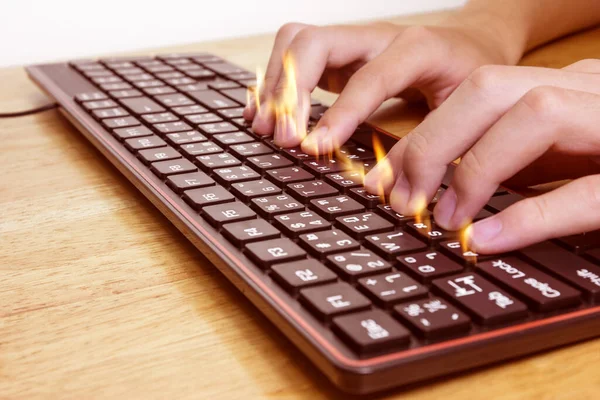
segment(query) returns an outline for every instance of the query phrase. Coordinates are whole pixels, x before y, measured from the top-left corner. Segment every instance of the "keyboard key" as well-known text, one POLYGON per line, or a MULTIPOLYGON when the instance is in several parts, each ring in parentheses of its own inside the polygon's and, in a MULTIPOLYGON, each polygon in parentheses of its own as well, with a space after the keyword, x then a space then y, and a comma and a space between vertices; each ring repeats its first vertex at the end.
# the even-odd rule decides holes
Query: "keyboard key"
POLYGON ((363 248, 360 249, 331 255, 327 256, 327 262, 337 273, 347 280, 354 280, 360 277, 376 274, 382 272, 391 271, 391 264, 382 259, 370 251, 363 248))
POLYGON ((294 211, 304 210, 304 206, 292 197, 285 194, 276 195, 265 197, 258 197, 251 200, 253 206, 262 217, 270 219, 276 215, 294 211))
POLYGON ((297 261, 272 265, 272 277, 288 291, 294 293, 303 288, 334 282, 337 280, 337 276, 330 270, 317 260, 311 259, 305 259, 297 261))
POLYGON ((272 181, 279 186, 283 186, 289 183, 291 183, 314 179, 313 175, 301 168, 297 167, 287 167, 284 168, 269 170, 266 173, 266 177, 272 181))
POLYGON ((123 117, 129 115, 123 108, 117 107, 118 108, 100 109, 99 109, 92 111, 92 115, 97 119, 102 119, 119 117, 123 117))
MULTIPOLYGON (((243 143, 253 142, 255 140, 246 133, 242 132, 231 132, 227 133, 215 134, 212 139, 217 143, 224 147, 228 147, 232 145, 243 143)), ((200 124, 199 127, 203 127, 200 124)))
POLYGON ((252 72, 246 71, 247 72, 243 72, 231 74, 227 74, 228 79, 232 79, 238 81, 255 80, 256 78, 256 74, 252 72))
MULTIPOLYGON (((143 90, 147 88, 160 87, 164 87, 164 83, 162 81, 158 80, 142 80, 144 81, 139 81, 131 82, 133 85, 139 89, 143 90)), ((162 104, 166 106, 168 105, 162 104)))
POLYGON ((236 183, 232 184, 231 189, 235 196, 246 202, 253 198, 268 195, 280 194, 282 191, 281 189, 269 181, 265 180, 255 180, 250 182, 236 183))
POLYGON ((253 259, 259 267, 264 269, 276 263, 292 261, 305 258, 307 253, 291 240, 287 238, 279 238, 265 241, 250 243, 245 246, 249 257, 253 259))
POLYGON ((219 90, 235 88, 239 87, 240 85, 235 82, 231 81, 218 81, 210 83, 209 82, 208 86, 210 89, 219 90))
POLYGON ((219 134, 220 133, 235 132, 239 129, 232 124, 228 122, 215 122, 217 123, 203 124, 197 125, 199 130, 206 134, 211 135, 219 134))
POLYGON ((153 97, 164 106, 168 108, 173 107, 183 106, 194 105, 194 103, 191 99, 184 95, 179 93, 170 94, 158 95, 153 97))
MULTIPOLYGON (((171 111, 180 116, 183 116, 197 114, 208 113, 207 109, 199 105, 190 105, 188 106, 183 106, 173 107, 172 106, 171 111)), ((209 122, 213 122, 211 121, 206 121, 209 122)))
POLYGON ((429 221, 419 222, 415 221, 407 222, 407 229, 415 233, 419 236, 425 240, 428 240, 432 242, 437 242, 454 239, 460 234, 456 231, 448 231, 438 226, 434 223, 429 221))
POLYGON ((300 299, 315 315, 324 320, 329 320, 335 316, 357 311, 368 310, 371 306, 371 302, 363 295, 347 283, 341 282, 302 289, 300 292, 300 299))
POLYGON ((100 101, 93 101, 83 102, 82 105, 87 111, 90 111, 98 109, 109 108, 113 108, 119 106, 112 100, 102 100, 100 101))
POLYGON ((289 193, 304 203, 311 199, 319 197, 329 196, 338 194, 338 191, 330 185, 321 180, 314 180, 310 181, 293 183, 289 183, 286 187, 289 193))
POLYGON ((378 215, 372 212, 365 212, 363 213, 350 215, 336 218, 337 223, 347 232, 352 236, 359 239, 365 238, 365 236, 387 231, 390 231, 394 229, 394 225, 378 215))
MULTIPOLYGON (((592 249, 594 250, 590 250, 585 253, 586 255, 587 256, 597 262, 600 262, 600 249, 592 249)), ((600 282, 598 282, 599 287, 600 286, 600 282)))
POLYGON ((156 161, 171 160, 182 158, 181 154, 174 149, 168 146, 154 149, 147 149, 138 151, 138 156, 144 163, 149 164, 156 161))
POLYGON ((186 132, 182 132, 172 133, 166 135, 166 139, 174 145, 179 146, 186 144, 204 142, 208 140, 205 136, 196 131, 190 131, 186 132))
POLYGON ((153 135, 151 130, 144 126, 137 126, 133 127, 123 128, 114 129, 112 132, 114 136, 118 139, 123 140, 130 138, 149 136, 153 135))
POLYGON ((443 252, 447 254, 451 257, 455 259, 459 262, 463 264, 474 264, 483 259, 491 257, 489 255, 485 256, 482 256, 475 252, 468 249, 463 250, 463 246, 460 241, 455 240, 451 241, 442 242, 439 244, 443 252))
POLYGON ((218 168, 230 167, 242 165, 240 161, 229 153, 218 153, 216 154, 212 154, 200 156, 197 157, 196 160, 198 164, 203 170, 208 171, 218 168))
POLYGON ((149 136, 129 139, 125 140, 125 145, 129 150, 133 152, 144 149, 148 149, 161 147, 165 147, 167 146, 166 142, 156 135, 149 136))
POLYGON ((241 247, 247 243, 277 238, 280 236, 280 232, 265 220, 260 219, 256 220, 250 220, 239 222, 224 224, 222 234, 235 245, 241 247))
POLYGON ((310 203, 313 208, 323 216, 329 220, 333 220, 337 217, 361 212, 365 210, 364 206, 349 197, 345 195, 340 195, 338 196, 333 196, 325 198, 311 200, 310 203))
POLYGON ((328 174, 325 176, 325 180, 341 191, 345 191, 347 189, 354 188, 362 186, 363 182, 363 174, 357 171, 346 171, 342 172, 333 174, 328 174))
POLYGON ((321 258, 329 254, 351 250, 357 250, 360 246, 358 242, 351 238, 346 234, 339 230, 329 230, 303 234, 299 236, 299 243, 313 255, 318 258, 321 258))
POLYGON ((350 196, 357 201, 365 206, 366 208, 371 209, 376 208, 383 201, 379 195, 369 193, 366 189, 362 188, 352 188, 349 192, 350 196))
POLYGON ((243 203, 237 201, 233 202, 209 206, 202 208, 201 215, 206 219, 214 226, 219 227, 225 223, 242 221, 256 218, 256 213, 243 203))
POLYGON ((223 152, 222 148, 214 143, 209 141, 204 142, 185 144, 180 146, 182 152, 185 156, 189 158, 194 158, 203 155, 219 153, 223 152))
POLYGON ((263 143, 258 142, 249 143, 236 145, 231 146, 229 149, 232 153, 241 159, 245 159, 247 157, 255 156, 273 153, 272 149, 263 143))
POLYGON ((162 86, 158 87, 150 87, 142 89, 144 93, 148 95, 155 96, 157 95, 168 94, 176 93, 176 90, 173 88, 165 86, 162 86))
POLYGON ((213 90, 204 90, 202 91, 192 92, 188 92, 188 95, 195 99, 197 101, 204 106, 210 109, 217 110, 227 108, 235 108, 240 106, 240 104, 232 100, 213 90))
POLYGON ((570 250, 578 254, 580 254, 588 250, 595 248, 600 248, 600 230, 590 232, 559 238, 558 237, 557 241, 570 250))
POLYGON ((380 310, 371 310, 337 317, 333 319, 333 326, 337 333, 359 354, 370 354, 382 351, 389 352, 407 345, 410 339, 409 331, 387 314, 380 310))
MULTIPOLYGON (((218 109, 217 114, 227 119, 234 119, 242 117, 244 108, 243 107, 239 107, 237 108, 225 109, 219 110, 218 109)), ((216 83, 227 84, 232 83, 233 85, 233 82, 218 82, 216 83)))
POLYGON ((133 88, 130 84, 123 82, 119 83, 109 83, 100 85, 101 88, 109 93, 110 96, 116 99, 122 99, 126 98, 139 97, 144 95, 138 90, 133 88))
POLYGON ((327 174, 339 172, 345 169, 344 165, 337 160, 333 159, 326 159, 324 160, 308 160, 304 161, 303 165, 311 172, 318 177, 323 178, 327 174))
POLYGON ((154 129, 163 134, 179 132, 190 131, 194 129, 186 123, 181 121, 174 121, 176 122, 171 122, 155 124, 153 126, 154 129))
POLYGON ((416 300, 395 306, 394 309, 397 315, 412 328, 418 332, 420 336, 428 338, 436 338, 466 332, 470 329, 470 318, 462 312, 442 298, 434 297, 436 298, 416 300))
POLYGON ((429 250, 400 256, 397 259, 403 267, 407 270, 421 282, 428 283, 435 279, 445 276, 455 274, 462 272, 464 268, 444 255, 436 251, 429 250))
POLYGON ((155 162, 151 164, 151 171, 163 179, 168 176, 177 174, 192 172, 197 170, 196 166, 188 160, 184 159, 180 159, 176 160, 171 160, 155 162))
POLYGON ((294 161, 300 163, 306 160, 310 160, 314 158, 314 156, 308 154, 303 152, 299 146, 291 148, 283 149, 283 154, 294 161))
POLYGON ((196 125, 211 123, 214 123, 222 121, 221 117, 215 114, 211 113, 205 113, 201 114, 197 114, 187 115, 183 118, 191 124, 196 125))
POLYGON ((245 106, 247 102, 247 89, 244 87, 240 88, 236 88, 221 90, 221 93, 230 98, 245 106))
POLYGON ((214 169, 213 172, 215 179, 220 183, 225 186, 229 186, 233 183, 243 182, 251 180, 255 180, 260 178, 259 174, 250 168, 246 166, 234 166, 224 168, 214 169))
POLYGON ((527 307, 523 303, 483 278, 477 274, 471 273, 459 274, 433 281, 434 287, 442 292, 467 309, 478 322, 487 325, 509 322, 518 319, 526 317, 528 314, 527 307))
POLYGON ((413 298, 424 297, 428 295, 428 288, 418 283, 406 274, 402 272, 393 271, 388 273, 380 274, 359 279, 359 283, 361 290, 374 300, 378 304, 385 306, 395 303, 406 301, 413 298))
POLYGON ((127 108, 132 114, 136 115, 157 113, 161 113, 167 110, 152 100, 146 97, 137 97, 135 98, 130 98, 120 99, 119 102, 127 108))
POLYGON ((140 117, 146 122, 150 124, 156 124, 170 122, 178 121, 178 118, 173 114, 169 112, 162 112, 164 113, 152 114, 147 114, 140 117))
POLYGON ((329 229, 332 224, 311 211, 302 211, 299 212, 274 216, 274 224, 288 236, 295 237, 301 234, 329 229))
POLYGON ((265 172, 269 169, 281 168, 286 167, 293 165, 293 163, 288 159, 278 154, 267 154, 262 156, 249 157, 246 161, 252 168, 261 173, 265 172))
POLYGON ((209 69, 219 74, 224 75, 247 72, 246 70, 240 67, 230 63, 226 62, 220 62, 218 63, 211 63, 207 65, 209 69))
POLYGON ((234 196, 228 191, 220 185, 216 185, 214 186, 194 189, 185 191, 183 197, 190 205, 196 209, 199 209, 206 206, 223 203, 231 202, 235 200, 234 196))
POLYGON ((175 191, 180 194, 184 191, 190 189, 214 185, 215 181, 203 172, 198 171, 190 173, 167 176, 167 182, 168 186, 175 191))
POLYGON ((377 206, 378 212, 385 218, 386 218, 391 222, 397 225, 403 225, 409 222, 414 220, 414 216, 406 216, 398 213, 394 211, 390 205, 386 204, 381 204, 377 206))
POLYGON ((478 263, 476 267, 480 272, 512 289, 522 297, 537 311, 548 311, 571 306, 576 305, 580 303, 580 292, 553 278, 535 268, 518 258, 510 257, 495 258, 491 260, 478 263))
POLYGON ((352 161, 367 160, 375 159, 375 154, 371 151, 362 146, 350 146, 346 145, 337 151, 341 154, 347 159, 352 161))
POLYGON ((426 244, 407 233, 401 230, 396 230, 396 231, 367 236, 365 244, 379 254, 388 259, 392 259, 402 254, 424 250, 427 246, 426 244))

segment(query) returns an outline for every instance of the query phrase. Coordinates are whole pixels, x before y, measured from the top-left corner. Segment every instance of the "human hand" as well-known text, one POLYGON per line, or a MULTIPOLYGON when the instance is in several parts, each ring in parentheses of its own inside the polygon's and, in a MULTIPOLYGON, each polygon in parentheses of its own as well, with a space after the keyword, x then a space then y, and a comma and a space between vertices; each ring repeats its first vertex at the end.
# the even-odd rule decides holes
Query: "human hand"
POLYGON ((469 233, 470 248, 481 253, 496 253, 508 251, 550 238, 600 229, 600 116, 600 60, 583 60, 561 70, 527 67, 489 66, 480 68, 470 75, 437 110, 433 111, 424 121, 392 148, 386 157, 392 167, 393 176, 381 183, 382 167, 377 165, 366 177, 365 185, 371 192, 383 185, 383 190, 390 195, 390 203, 398 213, 413 214, 431 199, 439 186, 449 163, 462 156, 449 187, 441 197, 434 210, 434 217, 441 227, 452 230, 463 228, 488 201, 500 183, 510 180, 524 186, 565 179, 575 180, 549 193, 520 201, 494 216, 473 224, 469 233))
POLYGON ((277 35, 260 95, 261 104, 277 103, 286 82, 282 60, 287 54, 295 61, 298 98, 298 108, 293 121, 277 121, 271 107, 260 107, 257 114, 255 103, 251 101, 244 112, 245 119, 254 119, 252 129, 259 134, 275 134, 275 142, 284 148, 298 145, 304 139, 298 133, 303 131, 308 119, 310 94, 316 86, 340 94, 338 99, 323 116, 315 128, 302 143, 303 150, 309 154, 328 153, 347 140, 357 127, 386 99, 398 96, 409 100, 424 97, 432 109, 438 107, 463 80, 477 67, 487 64, 513 64, 520 58, 522 49, 509 38, 515 29, 486 16, 459 13, 439 26, 432 27, 380 24, 364 26, 339 26, 319 27, 300 24, 288 24, 281 28, 277 35))

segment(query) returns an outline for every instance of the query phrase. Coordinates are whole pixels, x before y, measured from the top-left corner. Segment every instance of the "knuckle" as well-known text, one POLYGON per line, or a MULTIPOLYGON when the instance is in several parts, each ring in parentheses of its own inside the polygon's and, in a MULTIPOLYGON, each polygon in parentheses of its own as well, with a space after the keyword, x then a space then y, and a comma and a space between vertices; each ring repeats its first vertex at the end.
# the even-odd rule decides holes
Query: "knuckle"
POLYGON ((547 119, 551 118, 554 119, 564 108, 564 100, 563 102, 564 95, 562 90, 558 88, 547 86, 540 86, 531 90, 524 95, 521 102, 531 110, 537 117, 547 119))
POLYGON ((291 22, 285 24, 280 27, 277 33, 276 37, 279 38, 292 38, 307 26, 306 24, 299 23, 295 22, 291 22))
POLYGON ((427 163, 428 158, 429 140, 425 134, 418 130, 413 130, 407 138, 408 140, 405 153, 405 166, 412 166, 418 168, 420 168, 427 163))
POLYGON ((308 26, 298 32, 294 38, 294 42, 297 44, 298 43, 310 43, 314 41, 318 35, 319 33, 320 28, 315 26, 308 26))
POLYGON ((485 172, 485 168, 480 158, 474 150, 470 150, 463 156, 455 173, 454 180, 459 183, 462 182, 468 182, 471 186, 474 179, 480 180, 484 179, 485 172))
POLYGON ((579 71, 595 71, 600 70, 600 60, 598 59, 583 59, 567 66, 566 69, 569 69, 579 71))
POLYGON ((410 26, 403 30, 398 37, 408 41, 422 42, 430 40, 436 36, 435 32, 430 28, 425 26, 416 25, 410 26))
POLYGON ((493 91, 502 84, 503 79, 505 75, 506 67, 494 65, 485 65, 477 68, 466 78, 465 83, 470 85, 478 92, 488 93, 493 91))
POLYGON ((526 215, 529 219, 531 215, 533 221, 536 221, 536 225, 543 227, 548 223, 549 219, 549 215, 550 211, 546 196, 542 195, 530 198, 521 202, 525 206, 527 206, 527 210, 520 215, 526 215))

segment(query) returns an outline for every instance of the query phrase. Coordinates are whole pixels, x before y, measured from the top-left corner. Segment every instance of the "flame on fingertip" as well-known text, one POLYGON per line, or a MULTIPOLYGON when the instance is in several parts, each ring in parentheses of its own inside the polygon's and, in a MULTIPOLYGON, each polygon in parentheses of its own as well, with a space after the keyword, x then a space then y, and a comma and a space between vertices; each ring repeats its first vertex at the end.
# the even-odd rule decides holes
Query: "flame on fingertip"
POLYGON ((422 193, 414 193, 411 202, 412 208, 414 212, 415 218, 416 223, 422 223, 429 226, 431 222, 430 218, 430 214, 427 209, 427 197, 422 193))
POLYGON ((386 157, 387 153, 377 134, 373 132, 372 137, 372 147, 376 157, 377 165, 378 179, 376 193, 384 204, 386 202, 385 195, 385 188, 391 185, 394 178, 393 170, 389 158, 386 157))
POLYGON ((477 263, 477 254, 470 250, 469 246, 470 236, 471 238, 473 224, 470 221, 460 232, 459 236, 460 240, 461 250, 464 254, 468 252, 472 254, 469 255, 474 258, 474 262, 477 263))
POLYGON ((296 69, 295 62, 291 54, 288 51, 283 58, 283 78, 281 90, 278 97, 270 106, 274 112, 277 122, 284 132, 291 132, 292 135, 298 136, 301 142, 306 136, 306 126, 303 124, 296 124, 296 121, 303 120, 303 116, 299 115, 304 106, 300 101, 297 86, 296 69))

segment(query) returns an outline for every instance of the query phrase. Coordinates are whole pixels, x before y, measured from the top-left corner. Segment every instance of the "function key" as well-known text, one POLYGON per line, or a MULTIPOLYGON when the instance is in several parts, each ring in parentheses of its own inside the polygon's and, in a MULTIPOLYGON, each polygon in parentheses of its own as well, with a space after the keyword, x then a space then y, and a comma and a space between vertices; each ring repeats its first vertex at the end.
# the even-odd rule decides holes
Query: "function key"
POLYGON ((122 128, 136 126, 141 125, 139 121, 133 117, 129 116, 130 117, 111 118, 102 120, 103 125, 110 129, 122 128))
POLYGON ((329 229, 332 224, 321 217, 310 211, 301 211, 301 212, 279 215, 275 216, 274 221, 275 225, 287 235, 287 236, 296 237, 301 234, 329 229))
POLYGON ((254 198, 251 200, 254 207, 261 216, 270 219, 276 215, 292 211, 304 210, 304 206, 292 197, 285 194, 280 194, 271 196, 254 198))
POLYGON ((456 231, 448 231, 438 226, 434 223, 429 221, 419 222, 415 221, 407 222, 407 229, 411 230, 424 239, 432 242, 436 242, 454 239, 460 234, 456 231))
MULTIPOLYGON (((207 113, 208 111, 207 109, 199 105, 191 105, 187 106, 183 106, 173 107, 171 111, 180 116, 184 116, 188 115, 197 114, 207 113)), ((207 122, 211 122, 213 121, 209 121, 207 122)))
POLYGON ((337 223, 347 232, 352 236, 359 239, 365 238, 365 236, 387 231, 390 231, 394 229, 394 225, 376 214, 372 212, 366 212, 364 213, 346 216, 336 218, 337 223))
POLYGON ((409 331, 387 314, 380 310, 371 310, 337 317, 333 319, 333 326, 336 331, 358 354, 371 354, 384 351, 390 352, 399 348, 407 345, 410 339, 409 331))
POLYGON ((335 316, 352 312, 366 310, 371 307, 371 302, 363 295, 347 283, 341 282, 302 289, 300 292, 300 299, 307 307, 321 319, 329 320, 335 316))
POLYGON ((235 108, 240 106, 240 104, 232 100, 213 90, 202 90, 204 91, 188 92, 188 94, 201 104, 206 107, 210 109, 217 110, 227 108, 235 108))
POLYGON ((198 127, 202 132, 210 135, 229 132, 234 132, 238 131, 238 128, 228 122, 216 122, 218 123, 202 124, 198 125, 198 127))
POLYGON ((272 277, 278 282, 287 290, 294 293, 303 288, 334 282, 337 280, 337 276, 330 270, 318 261, 313 259, 305 259, 297 261, 272 265, 272 277))
POLYGON ((197 170, 196 166, 188 160, 184 159, 178 159, 176 160, 159 161, 151 164, 151 169, 155 174, 164 179, 167 176, 176 174, 192 172, 197 170))
POLYGON ((213 136, 213 140, 217 143, 224 147, 226 147, 237 144, 252 142, 255 140, 246 133, 237 131, 239 132, 233 132, 217 134, 213 136))
POLYGON ((278 194, 283 193, 281 189, 269 181, 265 180, 255 180, 249 182, 237 183, 232 184, 231 189, 235 196, 246 202, 253 198, 267 195, 272 194, 278 194))
POLYGON ((157 101, 166 107, 170 107, 185 106, 192 105, 195 103, 186 96, 178 93, 171 94, 159 95, 154 97, 157 101))
POLYGON ((396 231, 367 236, 365 244, 381 255, 391 260, 401 254, 423 250, 428 246, 426 244, 407 233, 401 230, 396 230, 396 231))
POLYGON ((345 279, 355 279, 363 276, 376 274, 381 272, 385 272, 391 270, 391 265, 386 261, 382 259, 368 250, 360 248, 361 249, 330 255, 327 258, 328 263, 345 279))
POLYGON ((229 223, 224 225, 222 232, 225 237, 235 245, 241 247, 247 243, 277 238, 280 236, 280 232, 265 220, 259 219, 255 220, 248 220, 240 222, 229 223))
POLYGON ((201 215, 206 219, 214 226, 219 227, 225 223, 242 221, 256 218, 256 213, 243 203, 235 201, 233 202, 209 206, 202 208, 201 215))
POLYGON ((125 140, 125 146, 131 151, 136 151, 144 149, 148 149, 161 147, 165 147, 167 146, 166 142, 156 135, 151 135, 153 136, 148 136, 136 138, 133 138, 125 140))
POLYGON ((119 128, 112 131, 114 136, 121 140, 124 140, 130 138, 149 136, 154 135, 151 130, 144 126, 134 126, 136 127, 123 128, 119 128))
POLYGON ((293 163, 288 159, 278 154, 269 154, 265 155, 257 156, 247 158, 246 162, 253 168, 259 172, 263 173, 269 169, 281 168, 286 167, 293 165, 293 163))
POLYGON ((145 164, 149 164, 156 161, 172 160, 182 158, 181 154, 174 149, 167 146, 165 147, 150 149, 141 150, 138 152, 138 156, 145 164))
POLYGON ((164 113, 154 114, 147 114, 140 117, 147 123, 152 124, 156 124, 170 122, 178 121, 178 118, 176 116, 169 112, 162 112, 164 113))
POLYGON ((314 199, 310 201, 311 206, 318 212, 326 218, 332 220, 337 217, 364 211, 366 209, 361 204, 345 195, 341 195, 318 199, 314 199))
POLYGON ((259 174, 250 168, 246 166, 234 166, 232 167, 221 168, 213 170, 213 175, 217 181, 223 185, 228 186, 233 183, 242 182, 261 178, 259 174))
POLYGON ((349 192, 350 196, 362 204, 367 208, 372 209, 378 206, 382 201, 379 195, 369 193, 366 189, 362 188, 352 188, 349 192))
POLYGON ((135 98, 120 99, 120 103, 128 109, 135 115, 148 114, 165 112, 165 108, 162 107, 152 100, 146 97, 139 97, 135 98))
POLYGON ((305 170, 301 168, 297 167, 288 167, 266 171, 266 176, 277 185, 282 186, 286 184, 291 183, 314 179, 314 176, 305 170))
POLYGON ((327 159, 325 160, 307 160, 303 163, 306 168, 314 174, 319 177, 323 177, 327 174, 340 172, 345 169, 344 165, 338 160, 334 159, 327 159))
POLYGON ((197 170, 196 172, 174 175, 167 177, 167 182, 168 186, 176 192, 181 194, 185 190, 213 185, 215 183, 214 180, 204 173, 197 170))
POLYGON ((352 188, 361 187, 363 183, 364 174, 358 171, 347 171, 334 174, 327 174, 324 179, 341 191, 352 188))
MULTIPOLYGON (((287 184, 287 191, 302 202, 306 202, 311 199, 319 197, 335 195, 339 192, 330 185, 320 180, 315 180, 311 181, 307 181, 287 184)), ((286 158, 285 160, 289 162, 286 158)))
POLYGON ((237 166, 241 165, 241 162, 229 153, 218 153, 214 154, 204 155, 196 157, 196 161, 202 169, 206 171, 210 171, 217 168, 221 168, 237 166))
POLYGON ((401 214, 394 211, 390 205, 386 204, 381 204, 377 206, 378 212, 384 217, 388 219, 389 221, 394 223, 397 225, 403 225, 408 222, 414 220, 414 216, 406 216, 401 214))
POLYGON ((202 142, 207 141, 207 138, 203 135, 196 131, 190 131, 186 132, 171 133, 166 135, 166 139, 172 143, 173 145, 178 146, 186 144, 202 142))
POLYGON ((528 303, 537 311, 549 311, 557 309, 576 305, 580 303, 580 292, 553 278, 535 268, 518 258, 510 257, 496 258, 478 263, 476 267, 478 271, 483 273, 494 280, 500 282, 525 298, 528 303))
POLYGON ((267 268, 273 264, 283 262, 287 262, 305 258, 307 253, 291 240, 287 238, 279 238, 265 241, 250 243, 245 246, 249 257, 253 259, 260 268, 267 268))
POLYGON ((100 101, 93 101, 83 102, 82 105, 85 109, 89 111, 98 109, 109 108, 113 108, 119 106, 112 100, 102 100, 100 101))
POLYGON ((422 336, 428 338, 435 338, 443 336, 448 336, 468 331, 470 328, 470 318, 445 300, 438 297, 435 298, 418 300, 398 305, 394 307, 396 314, 405 322, 422 336))
POLYGON ((477 274, 471 273, 459 274, 433 281, 434 287, 451 298, 469 311, 478 322, 487 325, 507 322, 526 317, 528 313, 527 307, 523 303, 483 278, 477 274))
POLYGON ((229 150, 239 158, 244 159, 247 157, 255 156, 273 153, 273 150, 268 146, 263 143, 257 142, 253 142, 251 143, 241 144, 230 146, 229 150))
POLYGON ((329 230, 303 234, 299 236, 300 244, 316 257, 320 258, 333 253, 342 252, 348 250, 355 250, 360 247, 359 243, 341 231, 333 229, 335 230, 329 230))
POLYGON ((187 115, 183 118, 189 123, 195 125, 196 125, 219 122, 222 121, 221 117, 215 114, 211 113, 204 113, 198 114, 187 115))
POLYGON ((437 251, 424 251, 422 252, 400 256, 397 259, 400 263, 406 269, 421 282, 428 283, 435 279, 448 275, 456 274, 463 271, 463 267, 437 251))
POLYGON ((223 203, 230 202, 235 200, 234 196, 228 191, 220 185, 210 186, 212 187, 199 188, 185 191, 183 197, 190 205, 196 209, 199 209, 206 206, 223 203))
POLYGON ((194 130, 189 125, 184 122, 180 121, 176 121, 174 122, 170 122, 155 124, 153 126, 154 129, 163 134, 167 134, 169 133, 189 131, 194 130))
POLYGON ((181 150, 186 157, 190 158, 194 158, 198 156, 223 152, 223 149, 214 143, 209 141, 204 142, 185 144, 181 145, 181 150))
POLYGON ((393 272, 366 277, 359 280, 360 288, 372 298, 378 304, 386 306, 395 303, 408 300, 412 298, 425 297, 428 293, 428 289, 415 281, 406 274, 402 272, 393 271, 393 272))

